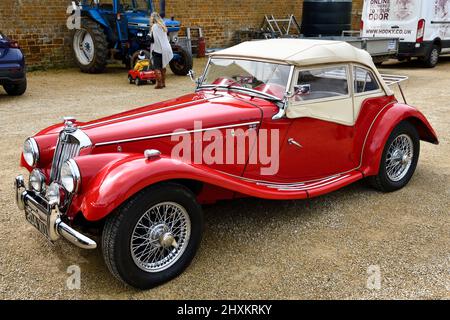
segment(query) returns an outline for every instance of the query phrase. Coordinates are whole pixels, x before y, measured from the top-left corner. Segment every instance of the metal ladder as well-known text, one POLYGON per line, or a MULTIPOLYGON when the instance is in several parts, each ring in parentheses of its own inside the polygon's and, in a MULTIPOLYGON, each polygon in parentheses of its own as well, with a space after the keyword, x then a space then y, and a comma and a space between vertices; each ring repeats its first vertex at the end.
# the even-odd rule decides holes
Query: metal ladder
POLYGON ((268 31, 274 35, 266 34, 266 38, 273 37, 273 36, 277 37, 285 37, 291 35, 291 29, 295 27, 294 32, 295 30, 299 36, 301 32, 300 30, 300 26, 297 20, 293 14, 292 14, 285 18, 278 19, 271 15, 265 15, 265 19, 263 23, 262 30, 268 31))

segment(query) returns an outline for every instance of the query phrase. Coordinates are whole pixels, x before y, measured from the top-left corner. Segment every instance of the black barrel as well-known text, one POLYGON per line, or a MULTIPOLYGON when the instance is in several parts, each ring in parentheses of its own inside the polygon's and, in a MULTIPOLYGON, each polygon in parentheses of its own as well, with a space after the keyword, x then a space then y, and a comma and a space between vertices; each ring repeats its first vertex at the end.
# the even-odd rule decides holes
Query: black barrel
POLYGON ((352 0, 304 0, 303 7, 302 23, 301 27, 303 35, 307 37, 328 36, 336 36, 341 35, 343 30, 351 30, 351 24, 352 0))

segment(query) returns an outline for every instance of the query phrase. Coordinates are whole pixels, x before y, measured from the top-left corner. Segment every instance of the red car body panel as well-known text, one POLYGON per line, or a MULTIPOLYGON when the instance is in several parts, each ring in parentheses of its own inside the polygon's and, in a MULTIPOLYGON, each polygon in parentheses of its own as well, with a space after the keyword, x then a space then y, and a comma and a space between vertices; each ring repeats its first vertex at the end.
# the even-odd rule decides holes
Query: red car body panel
POLYGON ((362 158, 361 170, 365 176, 375 175, 378 173, 380 161, 383 151, 384 146, 392 130, 401 122, 406 120, 414 124, 419 134, 420 139, 435 144, 439 143, 437 135, 424 115, 414 107, 405 104, 397 103, 392 103, 381 109, 380 112, 375 119, 367 138, 367 142, 364 147, 362 158))
MULTIPOLYGON (((417 109, 397 102, 393 95, 364 100, 355 125, 347 126, 310 118, 272 120, 273 115, 278 111, 277 105, 271 101, 246 95, 223 91, 201 91, 86 123, 76 122, 77 126, 87 134, 92 142, 92 147, 83 150, 79 156, 74 158, 78 165, 82 176, 79 192, 74 195, 67 215, 72 221, 80 211, 88 221, 96 221, 105 217, 129 198, 144 188, 156 183, 169 180, 196 181, 203 185, 197 196, 199 203, 209 203, 217 200, 248 196, 270 199, 302 199, 318 196, 335 190, 367 176, 376 174, 384 145, 392 129, 401 121, 408 120, 415 125, 422 140, 438 143, 436 134, 426 119, 417 109), (245 145, 246 162, 239 164, 198 164, 185 162, 171 158, 171 150, 179 142, 170 135, 177 129, 182 129, 194 137, 196 120, 202 120, 202 130, 215 128, 225 134, 225 127, 231 126, 235 129, 246 129, 259 131, 263 129, 279 129, 280 157, 280 170, 275 176, 260 176, 261 164, 249 164, 248 160, 253 148, 249 143, 245 145), (298 139, 304 147, 297 156, 293 156, 292 146, 285 142, 292 133, 298 133, 298 139), (143 151, 147 149, 158 149, 162 154, 160 159, 145 159, 143 151)), ((48 179, 55 146, 61 125, 54 125, 40 132, 34 137, 40 148, 40 157, 38 165, 48 179)), ((22 156, 21 164, 31 170, 25 163, 22 156)))

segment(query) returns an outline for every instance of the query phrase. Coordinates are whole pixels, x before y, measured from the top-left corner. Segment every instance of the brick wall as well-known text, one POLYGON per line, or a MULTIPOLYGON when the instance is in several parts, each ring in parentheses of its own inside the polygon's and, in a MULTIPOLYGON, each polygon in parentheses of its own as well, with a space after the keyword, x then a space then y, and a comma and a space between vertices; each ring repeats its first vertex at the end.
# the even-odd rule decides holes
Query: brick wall
MULTIPOLYGON (((72 65, 72 56, 70 46, 70 35, 66 27, 66 8, 71 0, 0 0, 0 30, 18 41, 26 55, 28 67, 35 68, 55 67, 72 65)), ((203 28, 208 47, 221 47, 231 44, 235 30, 250 27, 259 27, 265 14, 272 14, 277 17, 283 17, 293 13, 299 21, 301 17, 303 0, 228 0, 224 1, 212 0, 166 0, 167 7, 166 11, 168 16, 174 16, 186 26, 199 26, 203 28)), ((363 0, 353 0, 353 28, 358 29, 363 0)), ((155 0, 155 7, 159 9, 159 1, 155 0)))
POLYGON ((0 30, 7 35, 18 41, 24 52, 29 66, 36 68, 53 66, 51 67, 66 66, 72 63, 71 56, 71 50, 68 45, 69 41, 69 36, 66 26, 66 14, 65 12, 68 2, 63 0, 0 0, 0 30))

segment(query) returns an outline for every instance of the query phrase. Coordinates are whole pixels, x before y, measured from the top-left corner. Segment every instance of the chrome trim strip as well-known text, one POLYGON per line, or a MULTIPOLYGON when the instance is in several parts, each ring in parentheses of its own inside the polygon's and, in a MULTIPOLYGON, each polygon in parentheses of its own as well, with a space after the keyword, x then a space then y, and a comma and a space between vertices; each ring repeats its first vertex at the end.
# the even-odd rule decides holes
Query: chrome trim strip
POLYGON ((214 96, 193 101, 190 101, 174 105, 172 105, 164 107, 157 109, 147 111, 130 115, 117 118, 98 122, 81 126, 78 128, 83 129, 84 129, 99 125, 103 125, 104 124, 123 120, 135 117, 137 117, 162 111, 195 103, 207 101, 218 98, 222 97, 224 96, 220 94, 218 95, 214 95, 214 96))
POLYGON ((288 187, 294 185, 300 185, 309 183, 318 182, 319 183, 333 178, 338 177, 343 174, 345 174, 355 170, 356 169, 352 169, 342 173, 336 174, 323 178, 321 178, 309 180, 298 182, 281 182, 262 180, 247 178, 222 171, 218 170, 217 171, 223 174, 237 178, 246 182, 250 182, 258 184, 267 186, 274 185, 286 186, 288 187))
POLYGON ((277 190, 284 191, 301 191, 314 189, 328 185, 343 179, 351 176, 348 173, 347 175, 339 176, 341 177, 331 180, 327 181, 327 182, 310 186, 308 185, 303 186, 305 187, 295 188, 280 188, 277 190))
POLYGON ((230 86, 218 85, 214 85, 211 84, 207 85, 200 85, 196 91, 203 90, 218 90, 237 91, 245 93, 249 93, 249 95, 252 93, 261 97, 276 101, 281 101, 283 100, 279 98, 261 91, 256 90, 243 87, 230 86))
POLYGON ((252 121, 254 122, 249 122, 237 124, 222 126, 206 128, 192 130, 188 130, 180 132, 177 132, 162 134, 147 136, 133 138, 113 141, 101 142, 94 145, 96 146, 101 146, 114 144, 131 142, 144 140, 171 136, 175 136, 199 132, 209 131, 218 129, 222 129, 238 127, 242 126, 260 124, 260 122, 258 121, 252 121))
POLYGON ((339 177, 341 175, 333 175, 322 179, 316 180, 309 182, 305 182, 289 184, 271 184, 257 183, 258 185, 262 185, 267 187, 270 188, 275 188, 277 189, 281 187, 288 188, 294 188, 307 185, 312 186, 323 183, 327 181, 332 180, 339 177))

